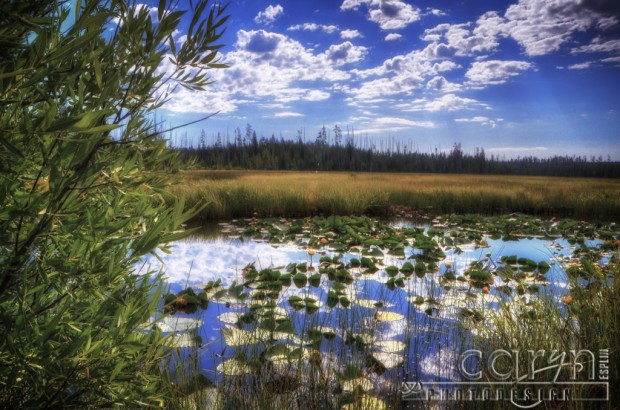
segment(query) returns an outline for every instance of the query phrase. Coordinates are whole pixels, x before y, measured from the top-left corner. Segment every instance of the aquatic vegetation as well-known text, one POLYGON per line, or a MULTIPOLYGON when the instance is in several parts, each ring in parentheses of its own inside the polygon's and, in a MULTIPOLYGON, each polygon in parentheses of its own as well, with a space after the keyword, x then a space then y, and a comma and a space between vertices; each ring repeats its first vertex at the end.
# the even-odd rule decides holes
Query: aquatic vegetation
MULTIPOLYGON (((534 345, 568 349, 579 331, 572 318, 592 314, 574 289, 603 287, 608 274, 607 264, 615 256, 602 248, 596 232, 580 222, 561 225, 583 239, 582 244, 573 247, 566 237, 548 234, 547 226, 557 223, 512 215, 507 225, 498 223, 493 230, 493 218, 448 216, 437 218, 433 226, 400 226, 366 217, 292 218, 234 220, 222 229, 241 236, 236 241, 265 241, 277 250, 281 243, 294 244, 299 251, 288 263, 273 267, 253 262, 240 269, 232 286, 225 288, 215 279, 202 286, 209 301, 205 315, 213 309, 226 309, 213 316, 218 326, 210 339, 222 345, 225 356, 214 359, 213 380, 221 375, 232 384, 235 378, 248 377, 263 392, 289 393, 320 401, 322 407, 360 405, 360 396, 370 394, 378 400, 391 400, 390 381, 401 380, 404 371, 419 371, 426 380, 445 380, 441 368, 421 370, 432 357, 441 356, 443 347, 453 352, 472 347, 510 346, 526 350, 534 345), (536 244, 541 253, 529 252, 528 241, 536 244), (542 329, 551 325, 558 335, 542 329), (415 362, 413 356, 425 358, 415 362)), ((166 307, 191 291, 166 295, 166 307)), ((186 346, 196 339, 179 337, 179 346, 186 346)), ((607 240, 617 240, 617 232, 607 240)))

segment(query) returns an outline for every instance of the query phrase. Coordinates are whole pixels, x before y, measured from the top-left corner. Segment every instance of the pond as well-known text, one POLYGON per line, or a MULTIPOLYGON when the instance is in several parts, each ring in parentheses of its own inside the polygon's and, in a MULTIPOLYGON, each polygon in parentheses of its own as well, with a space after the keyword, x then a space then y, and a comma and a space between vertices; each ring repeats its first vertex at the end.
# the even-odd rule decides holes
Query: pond
POLYGON ((404 220, 385 221, 363 217, 339 217, 295 219, 255 219, 235 220, 173 244, 171 253, 145 259, 152 269, 162 268, 170 286, 164 310, 169 313, 156 325, 173 335, 179 349, 197 359, 197 370, 218 386, 228 385, 231 379, 248 381, 251 377, 279 381, 302 370, 302 378, 333 379, 336 393, 357 390, 398 390, 402 381, 447 382, 463 380, 455 365, 457 354, 486 342, 511 322, 541 314, 540 302, 551 303, 559 316, 567 316, 571 279, 584 283, 599 275, 604 280, 602 269, 618 249, 616 225, 593 226, 584 222, 544 220, 516 215, 500 218, 444 217, 418 223, 404 220), (584 266, 583 255, 588 255, 595 264, 584 266))

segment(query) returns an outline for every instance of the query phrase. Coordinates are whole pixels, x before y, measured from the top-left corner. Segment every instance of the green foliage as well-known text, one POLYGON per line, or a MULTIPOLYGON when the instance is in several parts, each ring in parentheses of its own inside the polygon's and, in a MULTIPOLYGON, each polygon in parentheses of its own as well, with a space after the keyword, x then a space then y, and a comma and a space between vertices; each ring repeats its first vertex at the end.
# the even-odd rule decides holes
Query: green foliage
POLYGON ((82 0, 70 11, 69 2, 52 0, 3 1, 0 5, 0 334, 0 408, 52 407, 57 408, 163 405, 165 398, 161 388, 161 360, 168 350, 167 339, 155 328, 145 326, 155 313, 162 290, 161 277, 156 272, 135 268, 137 261, 160 245, 185 235, 176 229, 197 210, 184 211, 182 200, 168 207, 162 196, 176 163, 151 118, 154 111, 163 105, 176 85, 198 90, 208 84, 207 69, 220 67, 216 58, 219 47, 214 45, 221 35, 222 9, 207 7, 208 0, 196 2, 187 41, 178 48, 172 37, 183 11, 166 12, 177 2, 161 0, 157 21, 152 21, 148 9, 135 7, 133 2, 82 0), (165 58, 167 71, 160 70, 165 58))

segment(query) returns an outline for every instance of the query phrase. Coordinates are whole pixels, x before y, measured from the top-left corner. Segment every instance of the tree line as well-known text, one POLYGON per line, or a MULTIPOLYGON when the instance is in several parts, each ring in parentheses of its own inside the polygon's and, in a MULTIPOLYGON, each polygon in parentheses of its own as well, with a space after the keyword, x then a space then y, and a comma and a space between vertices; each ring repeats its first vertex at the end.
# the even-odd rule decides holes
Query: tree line
POLYGON ((476 148, 473 153, 465 152, 460 143, 455 143, 448 151, 436 149, 431 152, 420 152, 411 144, 405 144, 394 139, 377 143, 369 138, 356 138, 355 133, 349 129, 345 132, 336 125, 332 133, 322 126, 315 139, 306 140, 303 130, 298 131, 297 137, 292 140, 274 136, 258 138, 256 132, 249 123, 243 133, 238 127, 232 137, 218 133, 208 141, 204 130, 196 147, 186 135, 181 138, 173 138, 171 145, 178 151, 184 161, 195 161, 199 167, 217 169, 280 170, 311 171, 392 172, 494 174, 607 178, 620 178, 620 163, 599 157, 573 156, 556 155, 548 158, 526 156, 508 159, 497 155, 488 155, 483 148, 476 148))

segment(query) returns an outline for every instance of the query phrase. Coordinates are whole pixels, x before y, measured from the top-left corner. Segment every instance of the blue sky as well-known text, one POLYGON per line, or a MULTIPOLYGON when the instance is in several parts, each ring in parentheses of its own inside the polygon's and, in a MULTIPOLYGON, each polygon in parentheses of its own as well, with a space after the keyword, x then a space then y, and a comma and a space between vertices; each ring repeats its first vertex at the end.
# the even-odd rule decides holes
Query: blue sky
MULTIPOLYGON (((233 134, 237 126, 243 131, 249 122, 259 135, 293 138, 304 128, 307 140, 314 140, 321 126, 355 129, 356 138, 371 137, 376 144, 394 138, 423 152, 449 148, 458 141, 467 152, 482 146, 488 154, 511 156, 593 155, 620 161, 620 1, 610 0, 423 1, 402 0, 232 1, 227 9, 231 16, 223 40, 222 61, 230 65, 229 69, 212 71, 213 84, 204 92, 177 91, 160 114, 171 127, 218 111, 217 116, 182 131, 196 140, 204 128, 209 141, 216 132, 233 134)), ((183 42, 183 32, 178 33, 177 42, 183 42)))

